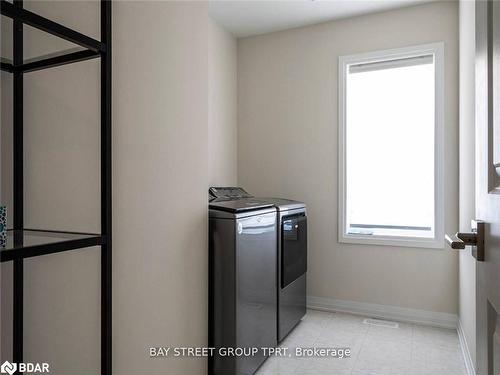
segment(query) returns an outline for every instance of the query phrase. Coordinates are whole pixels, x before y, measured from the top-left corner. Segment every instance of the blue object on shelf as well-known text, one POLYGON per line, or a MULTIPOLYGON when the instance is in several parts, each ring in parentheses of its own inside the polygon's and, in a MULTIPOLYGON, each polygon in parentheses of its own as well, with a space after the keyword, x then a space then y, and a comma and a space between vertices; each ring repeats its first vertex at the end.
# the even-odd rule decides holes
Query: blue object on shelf
POLYGON ((6 210, 6 206, 0 206, 0 247, 6 247, 7 233, 6 210))

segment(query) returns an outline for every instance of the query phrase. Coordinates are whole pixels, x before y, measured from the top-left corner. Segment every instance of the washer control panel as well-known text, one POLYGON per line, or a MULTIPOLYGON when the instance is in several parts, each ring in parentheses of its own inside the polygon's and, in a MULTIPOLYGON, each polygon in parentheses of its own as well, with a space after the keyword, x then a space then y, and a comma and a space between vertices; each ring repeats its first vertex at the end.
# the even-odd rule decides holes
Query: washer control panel
POLYGON ((230 200, 235 199, 248 198, 253 197, 242 188, 240 187, 212 187, 208 190, 211 197, 219 199, 225 199, 230 200))

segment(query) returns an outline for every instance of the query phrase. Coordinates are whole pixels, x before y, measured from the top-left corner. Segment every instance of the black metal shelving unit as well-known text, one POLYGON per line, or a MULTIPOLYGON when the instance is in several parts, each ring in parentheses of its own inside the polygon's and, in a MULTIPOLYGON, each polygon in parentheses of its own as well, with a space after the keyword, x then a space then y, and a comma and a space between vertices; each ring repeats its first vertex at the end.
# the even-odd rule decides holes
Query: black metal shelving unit
POLYGON ((23 362, 23 260, 27 258, 96 246, 100 246, 101 252, 101 375, 111 375, 111 273, 112 269, 111 204, 111 42, 111 0, 101 0, 101 41, 97 40, 24 9, 22 0, 15 0, 11 2, 0 0, 1 15, 11 18, 13 22, 13 61, 1 60, 1 70, 13 73, 13 229, 8 231, 7 247, 1 249, 0 262, 13 261, 13 362, 18 363, 23 362), (86 233, 30 229, 24 228, 23 144, 23 74, 35 71, 86 60, 100 57, 101 93, 101 166, 101 233, 86 233), (78 51, 67 51, 57 55, 47 56, 31 61, 24 61, 23 56, 23 25, 27 25, 61 38, 85 48, 78 51))

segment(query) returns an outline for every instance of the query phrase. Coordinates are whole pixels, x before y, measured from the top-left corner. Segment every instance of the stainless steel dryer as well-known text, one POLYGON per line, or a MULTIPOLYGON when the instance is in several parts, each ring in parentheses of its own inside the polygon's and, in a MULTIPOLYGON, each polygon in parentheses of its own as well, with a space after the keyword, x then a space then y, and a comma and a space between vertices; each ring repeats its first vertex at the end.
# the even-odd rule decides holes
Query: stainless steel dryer
POLYGON ((209 205, 209 346, 216 348, 215 356, 209 358, 209 375, 252 375, 267 358, 261 349, 253 356, 221 356, 218 349, 229 348, 258 348, 275 347, 277 343, 276 321, 277 311, 277 292, 276 288, 277 272, 277 210, 271 203, 250 197, 240 188, 228 188, 224 190, 218 189, 211 190, 212 199, 209 205))
POLYGON ((306 283, 307 261, 307 225, 306 206, 304 203, 286 199, 274 198, 258 198, 264 201, 271 203, 277 208, 278 212, 277 218, 278 230, 277 249, 278 247, 278 316, 277 327, 278 341, 282 341, 293 329, 300 321, 306 313, 306 283))

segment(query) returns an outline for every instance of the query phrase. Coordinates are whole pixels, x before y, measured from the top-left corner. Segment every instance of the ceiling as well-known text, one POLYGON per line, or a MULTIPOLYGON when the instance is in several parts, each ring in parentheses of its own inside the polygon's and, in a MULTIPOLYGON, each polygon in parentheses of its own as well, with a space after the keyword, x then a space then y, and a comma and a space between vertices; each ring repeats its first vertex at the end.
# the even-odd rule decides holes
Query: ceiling
POLYGON ((210 16, 218 23, 237 37, 243 37, 277 31, 323 22, 331 20, 393 9, 425 3, 432 0, 290 0, 286 1, 264 0, 256 0, 252 1, 244 0, 223 1, 211 0, 209 4, 210 16))

